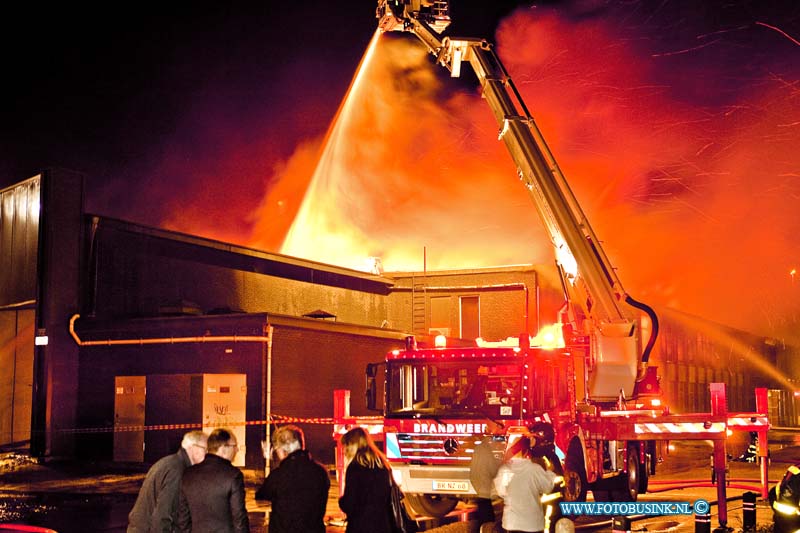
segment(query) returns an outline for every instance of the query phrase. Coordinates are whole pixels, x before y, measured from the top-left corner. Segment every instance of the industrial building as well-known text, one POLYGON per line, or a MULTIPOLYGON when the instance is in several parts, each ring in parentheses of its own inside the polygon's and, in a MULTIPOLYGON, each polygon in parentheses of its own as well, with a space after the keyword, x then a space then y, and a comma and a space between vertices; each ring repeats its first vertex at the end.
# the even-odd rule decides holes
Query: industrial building
MULTIPOLYGON (((84 179, 79 173, 52 169, 0 192, 0 446, 19 446, 40 457, 81 457, 150 462, 174 450, 186 428, 203 423, 231 425, 245 445, 239 464, 254 468, 263 465, 260 444, 269 415, 295 419, 306 430, 310 451, 322 461, 333 462, 331 426, 314 420, 332 416, 334 389, 352 390, 352 415, 368 415, 363 400, 365 364, 382 360, 385 352, 401 346, 410 333, 425 339, 440 333, 458 342, 479 337, 493 341, 537 330, 554 319, 563 299, 551 268, 527 265, 439 272, 367 273, 84 213, 84 179)), ((704 383, 721 380, 731 385, 731 409, 753 409, 748 393, 756 386, 772 386, 767 377, 752 371, 739 353, 725 348, 726 342, 668 321, 653 363, 663 366, 662 383, 672 402, 681 409, 702 410, 707 403, 704 383)), ((775 363, 781 351, 760 337, 733 332, 759 355, 775 363)))
MULTIPOLYGON (((49 457, 87 456, 123 460, 153 460, 174 449, 187 424, 228 423, 244 433, 246 464, 259 464, 267 408, 275 415, 311 419, 333 415, 333 389, 353 390, 352 415, 368 414, 361 398, 366 363, 381 361, 386 352, 402 345, 410 332, 426 334, 430 322, 414 323, 414 309, 435 301, 434 326, 454 337, 460 337, 459 320, 470 333, 483 330, 502 337, 519 334, 534 319, 527 310, 536 309, 537 271, 531 267, 506 267, 483 273, 478 283, 475 272, 465 271, 442 276, 433 287, 424 276, 409 274, 393 279, 83 213, 83 178, 78 174, 54 169, 1 191, 3 268, 0 280, 0 319, 2 326, 3 414, 0 418, 0 445, 28 444, 33 455, 49 457), (236 394, 246 394, 242 410, 231 411, 236 394), (507 314, 492 320, 491 310, 505 306, 507 314), (219 382, 223 375, 231 384, 219 382)), ((332 457, 331 426, 305 423, 310 449, 321 459, 332 457)))

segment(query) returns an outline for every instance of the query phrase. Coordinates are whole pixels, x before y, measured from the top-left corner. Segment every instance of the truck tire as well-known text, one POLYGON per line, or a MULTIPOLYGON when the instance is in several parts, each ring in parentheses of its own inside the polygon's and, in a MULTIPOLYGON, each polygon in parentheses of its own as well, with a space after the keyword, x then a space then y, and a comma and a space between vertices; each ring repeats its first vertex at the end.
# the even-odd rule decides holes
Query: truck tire
POLYGON ((642 465, 640 465, 639 478, 638 493, 639 495, 647 493, 649 482, 649 476, 650 470, 649 466, 652 460, 651 454, 646 454, 645 459, 645 463, 642 465))
POLYGON ((581 445, 579 440, 575 439, 570 443, 564 466, 564 501, 571 502, 575 501, 580 502, 586 501, 588 489, 588 483, 587 478, 581 445))
POLYGON ((656 449, 656 445, 655 441, 645 441, 643 444, 645 448, 645 462, 640 476, 639 489, 639 495, 647 493, 649 482, 649 477, 655 475, 656 471, 656 455, 657 457, 656 449))
POLYGON ((641 478, 647 475, 645 466, 639 462, 638 446, 632 445, 627 448, 626 468, 627 472, 621 472, 617 481, 617 488, 614 489, 611 494, 613 501, 622 502, 636 502, 643 480, 641 478))
POLYGON ((445 516, 453 510, 458 503, 458 499, 450 496, 429 494, 405 493, 405 501, 412 511, 418 515, 426 516, 434 518, 440 518, 445 516))

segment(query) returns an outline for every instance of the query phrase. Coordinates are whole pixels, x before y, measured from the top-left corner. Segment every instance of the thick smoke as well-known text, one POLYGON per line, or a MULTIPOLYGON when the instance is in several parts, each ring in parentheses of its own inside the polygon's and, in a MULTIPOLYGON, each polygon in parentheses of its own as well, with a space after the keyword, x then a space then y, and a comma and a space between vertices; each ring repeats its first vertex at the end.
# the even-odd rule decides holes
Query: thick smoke
MULTIPOLYGON (((423 247, 427 248, 428 268, 446 268, 530 261, 532 245, 545 254, 548 248, 532 212, 509 210, 509 203, 528 205, 521 187, 504 177, 515 174, 496 140, 496 130, 478 98, 472 95, 446 96, 436 70, 430 63, 425 51, 413 41, 384 36, 374 59, 367 64, 363 79, 356 84, 325 144, 307 194, 282 249, 284 253, 362 269, 368 256, 379 256, 389 269, 423 269, 423 247), (525 251, 520 255, 521 242, 525 251)), ((273 192, 266 199, 276 205, 273 192)), ((299 178, 287 175, 289 182, 299 178)))
MULTIPOLYGON (((505 20, 497 32, 497 50, 515 81, 630 294, 653 305, 667 306, 749 331, 783 337, 797 329, 800 280, 789 275, 798 264, 800 173, 796 148, 800 129, 800 95, 791 75, 798 63, 786 60, 786 54, 800 54, 800 48, 779 33, 753 23, 690 40, 674 31, 670 39, 650 37, 654 28, 610 12, 570 18, 541 10, 522 10, 505 20), (782 52, 773 60, 764 50, 765 43, 782 52)), ((519 183, 486 105, 473 88, 447 78, 418 44, 407 39, 384 36, 361 84, 355 87, 326 143, 316 140, 301 146, 277 174, 258 214, 253 244, 267 246, 297 213, 281 250, 288 254, 362 269, 367 256, 381 256, 386 270, 421 269, 424 246, 429 269, 487 266, 514 263, 551 263, 554 257, 531 203, 519 183)))
MULTIPOLYGON (((566 173, 629 291, 644 300, 759 333, 785 337, 797 329, 800 292, 790 272, 797 265, 800 222, 795 210, 800 193, 800 170, 795 148, 800 132, 800 92, 777 71, 785 66, 762 55, 763 49, 743 50, 741 33, 762 32, 759 26, 740 27, 729 41, 712 44, 713 50, 662 49, 667 43, 648 41, 641 27, 632 32, 608 17, 577 23, 529 12, 508 19, 499 32, 500 52, 516 76, 524 96, 551 142, 566 173), (729 64, 728 53, 742 53, 739 64, 729 64)), ((788 43, 789 52, 800 55, 800 49, 788 43)))

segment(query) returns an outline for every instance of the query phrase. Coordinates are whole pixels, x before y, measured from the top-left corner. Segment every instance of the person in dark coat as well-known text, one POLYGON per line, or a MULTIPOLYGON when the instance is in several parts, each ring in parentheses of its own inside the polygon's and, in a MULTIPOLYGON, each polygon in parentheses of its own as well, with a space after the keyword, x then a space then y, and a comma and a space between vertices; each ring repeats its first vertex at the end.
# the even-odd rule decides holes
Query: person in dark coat
POLYGON ((249 521, 245 505, 245 491, 242 471, 231 464, 238 450, 237 440, 232 431, 221 428, 213 430, 207 440, 208 454, 203 462, 187 468, 183 475, 178 514, 177 531, 199 533, 250 533, 249 521))
MULTIPOLYGON (((286 425, 276 430, 272 435, 272 446, 279 463, 270 473, 255 495, 256 500, 271 500, 271 511, 269 519, 269 533, 326 533, 324 520, 330 484, 330 480, 326 469, 314 460, 305 448, 304 434, 298 426, 286 425)), ((268 449, 264 456, 269 457, 268 449)))
POLYGON ((129 517, 127 533, 171 533, 176 522, 181 480, 185 469, 202 461, 206 457, 207 435, 201 431, 197 430, 185 434, 178 452, 160 459, 148 471, 129 517))
POLYGON ((348 462, 345 475, 344 494, 339 500, 339 506, 347 516, 347 524, 346 533, 392 533, 393 529, 390 522, 390 480, 391 472, 388 460, 378 449, 364 428, 357 427, 350 430, 342 436, 341 442, 345 449, 345 457, 348 462))
POLYGON ((503 458, 495 455, 495 448, 505 444, 503 436, 497 437, 503 441, 495 440, 493 435, 484 435, 475 447, 470 463, 469 477, 477 496, 476 501, 477 506, 476 517, 479 525, 487 523, 494 523, 496 519, 493 504, 493 498, 497 495, 493 482, 503 458))

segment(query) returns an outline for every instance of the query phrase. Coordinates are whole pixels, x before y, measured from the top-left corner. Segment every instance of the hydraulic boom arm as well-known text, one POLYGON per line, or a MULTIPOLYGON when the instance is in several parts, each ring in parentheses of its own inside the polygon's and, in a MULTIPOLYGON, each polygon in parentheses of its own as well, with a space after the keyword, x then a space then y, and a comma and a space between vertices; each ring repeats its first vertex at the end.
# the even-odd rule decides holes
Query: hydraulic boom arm
POLYGON ((419 0, 379 0, 377 14, 381 31, 407 31, 416 35, 436 58, 437 63, 450 70, 452 77, 460 76, 462 63, 469 63, 478 78, 485 98, 499 126, 499 139, 503 140, 517 167, 518 175, 531 196, 555 248, 556 260, 568 302, 568 320, 575 334, 590 336, 589 397, 599 400, 615 400, 622 390, 628 398, 633 395, 635 381, 643 379, 657 330, 657 318, 651 308, 634 300, 627 294, 525 104, 490 43, 480 39, 443 37, 441 33, 450 22, 447 2, 419 0), (651 317, 652 331, 646 346, 642 347, 640 315, 643 311, 651 317))

